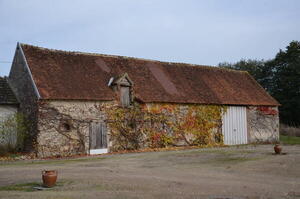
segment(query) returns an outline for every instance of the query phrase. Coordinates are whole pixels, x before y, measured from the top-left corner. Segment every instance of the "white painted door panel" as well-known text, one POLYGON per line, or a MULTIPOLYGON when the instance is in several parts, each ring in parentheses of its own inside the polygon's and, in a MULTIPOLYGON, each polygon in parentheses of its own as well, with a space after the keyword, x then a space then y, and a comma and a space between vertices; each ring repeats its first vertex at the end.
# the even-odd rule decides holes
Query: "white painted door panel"
POLYGON ((246 111, 246 107, 236 106, 229 106, 225 114, 223 114, 222 122, 223 122, 222 128, 222 132, 224 139, 224 144, 229 145, 247 144, 247 124, 246 111))

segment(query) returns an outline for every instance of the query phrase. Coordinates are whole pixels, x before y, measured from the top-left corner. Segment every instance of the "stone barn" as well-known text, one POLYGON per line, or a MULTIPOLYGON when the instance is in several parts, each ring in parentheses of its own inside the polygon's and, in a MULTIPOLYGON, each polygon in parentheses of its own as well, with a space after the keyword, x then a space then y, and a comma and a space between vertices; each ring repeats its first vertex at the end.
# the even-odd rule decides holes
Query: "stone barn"
POLYGON ((30 135, 31 147, 40 157, 53 156, 64 156, 83 153, 88 154, 96 154, 119 150, 138 149, 146 147, 161 147, 187 145, 212 145, 217 144, 234 145, 261 142, 268 143, 279 141, 279 120, 278 109, 279 103, 268 94, 247 72, 236 71, 214 67, 177 63, 164 62, 127 57, 88 53, 59 51, 18 43, 9 77, 9 82, 20 103, 20 110, 31 120, 31 128, 30 135))

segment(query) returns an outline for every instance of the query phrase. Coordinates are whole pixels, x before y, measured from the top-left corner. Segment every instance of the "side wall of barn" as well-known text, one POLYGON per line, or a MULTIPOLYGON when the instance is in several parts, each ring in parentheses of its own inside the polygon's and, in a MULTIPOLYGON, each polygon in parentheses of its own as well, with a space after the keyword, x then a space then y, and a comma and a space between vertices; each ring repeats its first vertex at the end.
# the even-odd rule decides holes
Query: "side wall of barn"
POLYGON ((186 145, 201 145, 205 143, 211 144, 215 142, 215 134, 221 136, 221 106, 192 105, 170 104, 161 104, 152 103, 150 104, 138 105, 140 111, 136 111, 133 107, 125 109, 119 107, 117 103, 113 101, 107 102, 69 100, 59 101, 55 100, 49 101, 42 100, 39 103, 38 120, 37 153, 39 157, 58 156, 65 156, 89 153, 90 146, 89 145, 90 140, 89 133, 91 123, 106 123, 108 144, 109 151, 116 151, 130 149, 134 143, 129 143, 135 139, 134 131, 140 135, 138 148, 153 147, 151 148, 162 147, 169 145, 173 146, 186 145), (132 134, 132 138, 121 135, 125 133, 132 134), (121 112, 125 114, 123 118, 119 118, 121 112), (120 122, 123 125, 120 130, 120 122), (138 118, 132 119, 133 115, 138 118))
MULTIPOLYGON (((37 148, 38 156, 42 157, 53 156, 64 156, 89 153, 89 145, 90 139, 89 134, 91 123, 102 123, 106 124, 108 145, 109 151, 114 151, 132 149, 131 138, 126 138, 120 134, 128 133, 136 136, 134 133, 142 134, 138 140, 138 148, 153 147, 163 147, 167 145, 175 146, 184 145, 210 145, 220 141, 217 137, 222 131, 222 118, 221 113, 227 109, 223 106, 157 103, 151 103, 140 106, 141 112, 132 109, 126 109, 120 108, 116 102, 112 101, 107 102, 66 100, 67 101, 40 101, 38 113, 38 125, 37 148), (133 120, 129 119, 134 115, 140 117, 133 120), (118 132, 121 126, 123 132, 118 132), (135 129, 131 128, 132 124, 135 129)), ((247 108, 248 140, 249 143, 265 142, 273 142, 278 141, 279 135, 279 121, 277 108, 259 107, 252 106, 247 108)))
POLYGON ((25 115, 30 124, 29 123, 30 128, 28 132, 28 136, 26 137, 25 144, 25 150, 30 151, 34 149, 34 143, 36 138, 37 130, 37 106, 38 96, 37 91, 33 82, 30 71, 26 63, 26 60, 22 51, 21 47, 18 45, 16 50, 8 80, 8 82, 20 104, 19 107, 19 111, 25 115))
POLYGON ((247 110, 248 135, 248 143, 274 143, 279 141, 279 114, 278 109, 277 107, 263 106, 249 106, 247 110))

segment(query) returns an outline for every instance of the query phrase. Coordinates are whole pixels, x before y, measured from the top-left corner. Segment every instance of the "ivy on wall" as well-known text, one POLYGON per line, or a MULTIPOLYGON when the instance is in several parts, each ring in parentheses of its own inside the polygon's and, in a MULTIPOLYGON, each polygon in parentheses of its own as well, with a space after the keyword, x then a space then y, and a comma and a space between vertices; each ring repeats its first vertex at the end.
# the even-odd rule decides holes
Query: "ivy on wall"
POLYGON ((222 145, 223 141, 221 130, 222 124, 222 113, 226 111, 226 107, 213 105, 173 104, 162 103, 144 104, 134 103, 131 107, 125 108, 121 107, 116 104, 108 104, 104 103, 103 106, 95 107, 93 114, 88 114, 86 117, 81 115, 82 110, 80 106, 73 110, 74 114, 65 111, 64 105, 52 105, 46 102, 40 106, 39 113, 39 132, 45 132, 39 135, 38 151, 44 156, 49 156, 54 154, 63 156, 78 153, 84 153, 88 150, 89 136, 89 126, 91 122, 99 121, 99 112, 104 116, 100 120, 107 122, 110 142, 110 150, 114 151, 129 150, 135 150, 143 148, 163 148, 171 146, 181 146, 185 145, 192 146, 209 146, 222 145), (56 147, 62 145, 64 147, 56 147), (46 141, 51 139, 51 142, 46 141))
POLYGON ((226 106, 204 105, 185 105, 156 103, 154 104, 142 104, 135 103, 132 107, 128 108, 115 107, 107 111, 108 115, 108 124, 111 130, 112 149, 115 151, 122 150, 126 150, 139 149, 144 147, 157 148, 182 145, 197 146, 210 146, 223 144, 223 139, 221 131, 222 123, 222 113, 226 111, 226 106))
POLYGON ((110 132, 110 136, 112 143, 113 141, 112 149, 116 151, 121 150, 134 150, 142 148, 145 146, 154 147, 160 147, 157 145, 161 144, 163 145, 165 143, 160 143, 160 141, 157 134, 159 129, 157 125, 162 125, 166 123, 166 118, 164 114, 160 114, 148 112, 143 110, 140 105, 136 103, 131 108, 114 107, 107 110, 108 117, 107 122, 111 131, 110 132))

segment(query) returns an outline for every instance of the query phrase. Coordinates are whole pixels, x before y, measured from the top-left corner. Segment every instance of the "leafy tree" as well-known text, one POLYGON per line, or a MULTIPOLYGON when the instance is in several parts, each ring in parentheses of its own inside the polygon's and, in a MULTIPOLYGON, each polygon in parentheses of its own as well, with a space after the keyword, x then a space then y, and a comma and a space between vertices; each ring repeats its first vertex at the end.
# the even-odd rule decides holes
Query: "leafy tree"
POLYGON ((273 69, 274 74, 273 81, 273 85, 272 94, 282 105, 280 108, 280 113, 281 121, 286 124, 295 125, 300 125, 300 41, 293 41, 287 46, 286 51, 279 50, 281 51, 277 54, 274 60, 272 60, 269 64, 273 69))

